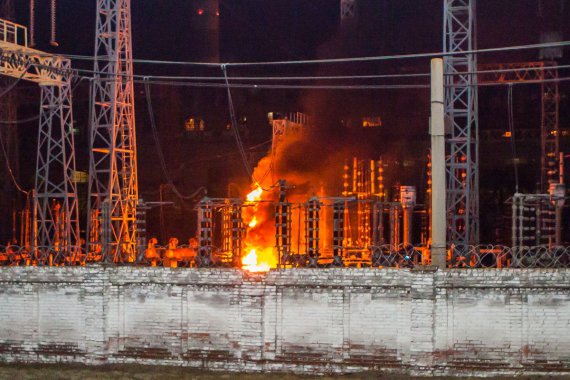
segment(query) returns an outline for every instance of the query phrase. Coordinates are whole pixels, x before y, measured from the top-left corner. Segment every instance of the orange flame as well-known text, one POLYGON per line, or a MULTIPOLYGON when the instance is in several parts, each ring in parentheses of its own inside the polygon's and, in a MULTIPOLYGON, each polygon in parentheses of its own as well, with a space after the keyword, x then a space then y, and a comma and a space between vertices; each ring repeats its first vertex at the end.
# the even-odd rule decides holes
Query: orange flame
POLYGON ((242 268, 250 272, 265 272, 270 270, 270 268, 278 266, 273 252, 273 248, 264 246, 263 242, 257 239, 259 236, 263 236, 267 229, 266 222, 266 216, 260 203, 256 202, 263 200, 263 188, 259 185, 245 197, 247 201, 254 204, 247 208, 244 214, 244 222, 248 229, 245 242, 245 250, 247 253, 242 259, 242 268))
POLYGON ((256 249, 252 248, 248 254, 242 258, 242 268, 250 272, 256 273, 259 272, 266 272, 270 270, 270 266, 268 263, 264 262, 258 264, 258 257, 256 249))
POLYGON ((258 220, 257 222, 257 217, 255 216, 253 216, 252 220, 249 222, 248 227, 250 228, 254 228, 257 224, 258 220))
POLYGON ((257 188, 249 193, 250 194, 247 194, 246 198, 248 202, 252 202, 260 200, 263 190, 260 186, 257 186, 257 188))

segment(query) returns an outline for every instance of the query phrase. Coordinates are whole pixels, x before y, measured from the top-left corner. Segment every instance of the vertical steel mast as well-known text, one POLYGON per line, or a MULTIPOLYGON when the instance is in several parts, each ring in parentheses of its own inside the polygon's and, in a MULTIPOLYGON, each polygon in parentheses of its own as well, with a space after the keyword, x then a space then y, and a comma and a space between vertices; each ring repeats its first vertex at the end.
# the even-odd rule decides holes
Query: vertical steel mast
POLYGON ((467 245, 479 243, 479 183, 478 160, 478 123, 477 78, 475 73, 477 66, 476 56, 466 52, 476 50, 476 6, 476 0, 444 0, 444 52, 454 54, 444 57, 445 85, 445 113, 449 123, 450 129, 446 139, 448 148, 446 164, 447 184, 448 244, 453 244, 456 250, 463 251, 467 245))
POLYGON ((71 79, 71 66, 69 60, 63 60, 60 67, 68 73, 62 77, 60 85, 45 85, 41 83, 41 99, 39 124, 34 202, 34 245, 41 248, 46 247, 73 259, 73 254, 77 253, 75 249, 79 243, 79 221, 76 183, 74 179, 75 171, 75 155, 74 146, 71 79))
MULTIPOLYGON (((134 261, 136 254, 136 205, 138 197, 137 166, 133 84, 130 0, 97 0, 94 77, 91 98, 90 163, 89 184, 89 207, 91 214, 87 222, 92 225, 97 218, 90 217, 95 215, 101 218, 98 223, 99 232, 90 236, 90 251, 100 250, 101 259, 118 262, 127 262, 134 261)), ((88 231, 95 230, 89 226, 88 231)))

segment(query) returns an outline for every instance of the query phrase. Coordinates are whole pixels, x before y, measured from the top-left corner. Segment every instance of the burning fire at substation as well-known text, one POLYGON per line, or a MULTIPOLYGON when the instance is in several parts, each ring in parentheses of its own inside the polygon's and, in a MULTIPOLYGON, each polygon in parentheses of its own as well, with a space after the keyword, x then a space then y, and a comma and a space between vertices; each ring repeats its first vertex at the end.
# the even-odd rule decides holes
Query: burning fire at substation
POLYGON ((266 272, 277 266, 277 261, 273 247, 273 243, 266 238, 271 235, 267 221, 269 216, 268 212, 264 209, 263 198, 264 192, 261 186, 257 185, 255 189, 246 196, 248 206, 244 211, 244 224, 248 226, 245 239, 245 255, 242 259, 242 268, 250 272, 266 272))

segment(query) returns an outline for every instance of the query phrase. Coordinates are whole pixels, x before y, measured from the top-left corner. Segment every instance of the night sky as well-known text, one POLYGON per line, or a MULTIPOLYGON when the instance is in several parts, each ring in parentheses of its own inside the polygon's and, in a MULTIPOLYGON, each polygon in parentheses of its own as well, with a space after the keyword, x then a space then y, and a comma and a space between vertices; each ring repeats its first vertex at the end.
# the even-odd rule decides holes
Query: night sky
MULTIPOLYGON (((443 0, 360 0, 358 23, 343 30, 339 25, 339 0, 220 0, 220 60, 226 62, 288 60, 433 52, 442 51, 443 0)), ((383 155, 397 162, 408 160, 417 162, 409 168, 396 167, 399 183, 415 185, 421 189, 425 182, 425 158, 428 146, 427 123, 429 112, 429 90, 396 91, 234 90, 237 114, 248 118, 245 145, 250 146, 266 141, 272 135, 265 119, 268 111, 301 111, 315 114, 323 126, 307 150, 320 150, 324 156, 341 141, 350 146, 349 152, 376 157, 383 155), (372 114, 382 116, 384 127, 374 135, 363 135, 361 130, 340 130, 348 121, 372 114)), ((176 183, 188 194, 200 186, 207 186, 210 196, 225 196, 230 180, 246 191, 249 183, 236 155, 220 159, 218 154, 235 154, 235 144, 221 135, 208 141, 198 141, 184 137, 184 120, 193 114, 204 117, 212 131, 222 131, 229 118, 225 91, 155 86, 152 96, 167 163, 176 183)), ((190 0, 132 0, 133 49, 135 58, 186 61, 203 61, 204 52, 194 48, 198 36, 192 23, 196 21, 195 4, 190 0)), ((559 12, 560 0, 544 0, 542 18, 537 0, 478 0, 478 48, 485 48, 538 43, 541 31, 562 30, 564 40, 569 38, 570 3, 559 12)), ((60 53, 92 55, 94 42, 95 0, 58 0, 58 48, 49 47, 48 2, 38 2, 37 48, 60 53)), ((487 210, 482 223, 493 227, 483 228, 484 241, 497 238, 494 229, 505 197, 513 192, 512 174, 508 165, 499 166, 496 162, 509 159, 508 144, 485 145, 482 141, 481 176, 482 210, 487 210)), ((305 66, 293 69, 275 68, 232 70, 229 75, 298 75, 408 73, 429 72, 429 59, 336 67, 305 66)), ((154 144, 151 137, 143 86, 136 85, 137 130, 139 149, 140 192, 146 200, 158 201, 158 186, 165 181, 157 164, 154 144)), ((480 130, 507 130, 506 87, 480 90, 480 130)), ((515 127, 522 129, 540 128, 540 93, 538 87, 526 86, 515 88, 515 127)), ((87 119, 88 109, 87 86, 81 83, 75 94, 75 119, 80 132, 76 139, 78 170, 87 170, 87 119)), ((136 74, 220 75, 219 69, 201 70, 185 67, 135 65, 136 74)), ((178 225, 162 233, 183 235, 192 228, 191 206, 176 201, 168 216, 178 225)), ((19 110, 21 117, 37 113, 39 91, 23 83, 20 87, 23 99, 19 110)), ((479 56, 479 62, 512 62, 538 60, 536 50, 505 54, 479 56)), ((539 150, 521 171, 527 180, 522 182, 527 191, 534 191, 539 150)), ((22 125, 20 145, 23 151, 35 151, 36 125, 22 125)), ((561 84, 561 128, 569 128, 569 84, 561 84)), ((22 159, 21 181, 29 188, 33 182, 33 161, 22 159)), ((28 25, 27 1, 16 1, 17 22, 28 25)), ((521 149, 532 157, 537 141, 521 142, 521 149)), ((153 234, 161 233, 155 214, 150 213, 150 229, 153 234)), ((78 62, 77 67, 91 68, 90 63, 78 62)), ((262 150, 254 152, 252 159, 264 155, 262 150)), ((567 50, 561 64, 570 62, 567 50)))

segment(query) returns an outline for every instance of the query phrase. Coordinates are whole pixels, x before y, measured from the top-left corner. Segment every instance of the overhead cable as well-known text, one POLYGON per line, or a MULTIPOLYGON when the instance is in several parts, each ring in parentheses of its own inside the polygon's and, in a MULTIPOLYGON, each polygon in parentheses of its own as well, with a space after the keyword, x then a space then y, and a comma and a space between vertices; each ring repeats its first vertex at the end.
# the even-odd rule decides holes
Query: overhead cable
POLYGON ((153 136, 159 159, 160 164, 164 175, 169 185, 173 191, 180 199, 185 200, 193 200, 205 190, 204 187, 200 187, 193 193, 189 195, 184 195, 178 190, 169 174, 160 142, 157 129, 152 105, 150 87, 147 82, 145 86, 147 105, 151 127, 153 136))
MULTIPOLYGON (((178 61, 143 59, 133 59, 133 63, 149 64, 172 65, 201 66, 203 67, 220 68, 222 64, 228 67, 276 66, 293 65, 324 64, 333 64, 363 62, 370 62, 394 60, 424 58, 446 57, 458 55, 483 54, 547 48, 564 47, 570 46, 570 41, 560 41, 558 42, 552 42, 491 48, 469 50, 457 52, 442 52, 420 53, 379 56, 373 56, 342 58, 303 60, 273 61, 245 62, 212 63, 204 62, 178 61)), ((110 59, 106 60, 98 57, 82 55, 62 54, 63 57, 79 60, 91 60, 111 61, 110 59)))

